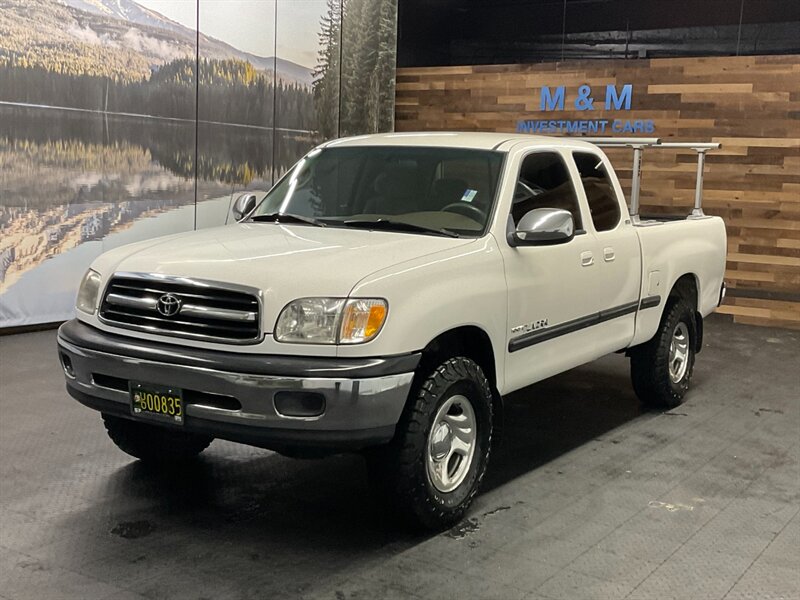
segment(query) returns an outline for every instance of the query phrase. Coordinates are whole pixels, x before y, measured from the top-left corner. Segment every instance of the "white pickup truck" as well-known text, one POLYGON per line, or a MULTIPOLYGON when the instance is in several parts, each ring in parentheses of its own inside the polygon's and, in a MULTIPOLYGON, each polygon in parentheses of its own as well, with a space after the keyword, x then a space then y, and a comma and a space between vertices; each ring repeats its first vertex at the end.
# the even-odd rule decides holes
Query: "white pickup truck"
POLYGON ((463 516, 485 473, 506 394, 609 353, 623 351, 631 358, 633 387, 644 403, 668 408, 679 404, 688 388, 697 352, 702 348, 703 319, 723 300, 726 239, 723 220, 698 213, 685 219, 645 219, 630 213, 610 162, 597 145, 573 139, 482 133, 397 133, 328 141, 307 154, 267 194, 241 196, 234 205, 235 224, 144 241, 109 251, 95 261, 83 279, 77 299, 77 318, 61 326, 57 346, 71 396, 101 413, 111 439, 124 451, 145 461, 164 463, 190 459, 217 437, 295 455, 363 450, 376 481, 399 512, 430 528, 448 526, 463 516))

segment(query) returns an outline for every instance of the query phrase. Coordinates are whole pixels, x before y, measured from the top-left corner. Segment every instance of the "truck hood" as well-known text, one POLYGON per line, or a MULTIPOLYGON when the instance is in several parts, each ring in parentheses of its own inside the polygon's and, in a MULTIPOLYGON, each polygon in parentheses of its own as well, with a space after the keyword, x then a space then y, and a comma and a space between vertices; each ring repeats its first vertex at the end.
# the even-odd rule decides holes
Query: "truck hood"
POLYGON ((122 247, 106 253, 95 262, 94 266, 105 278, 116 272, 156 273, 247 285, 262 289, 266 305, 281 308, 292 299, 308 296, 347 296, 357 282, 373 272, 428 255, 473 243, 475 239, 463 239, 406 233, 268 223, 243 223, 179 234, 122 247))

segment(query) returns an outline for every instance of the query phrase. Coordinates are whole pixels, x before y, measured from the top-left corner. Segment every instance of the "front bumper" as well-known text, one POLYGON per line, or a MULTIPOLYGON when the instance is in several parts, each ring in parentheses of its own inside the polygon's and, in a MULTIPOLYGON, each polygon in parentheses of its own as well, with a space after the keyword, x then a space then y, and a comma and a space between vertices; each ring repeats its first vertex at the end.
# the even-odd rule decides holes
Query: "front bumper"
POLYGON ((409 393, 415 369, 421 357, 418 353, 382 358, 356 359, 247 355, 169 344, 153 343, 107 333, 73 319, 60 327, 58 337, 59 354, 67 379, 67 391, 78 401, 98 411, 132 419, 128 388, 130 381, 181 388, 184 394, 185 413, 184 430, 271 449, 293 448, 356 449, 387 442, 392 438, 409 393), (284 416, 276 410, 275 397, 280 392, 302 392, 324 397, 324 412, 318 416, 304 417, 284 416))

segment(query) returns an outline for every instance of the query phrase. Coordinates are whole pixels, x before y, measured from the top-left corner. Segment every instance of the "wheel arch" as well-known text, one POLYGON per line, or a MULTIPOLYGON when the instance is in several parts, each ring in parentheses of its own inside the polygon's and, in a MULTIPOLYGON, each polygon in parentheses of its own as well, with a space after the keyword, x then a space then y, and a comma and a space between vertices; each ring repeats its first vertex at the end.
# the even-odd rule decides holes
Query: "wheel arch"
POLYGON ((425 376, 443 361, 456 356, 464 356, 472 360, 481 367, 491 386, 493 398, 493 424, 496 440, 500 441, 503 419, 503 399, 498 390, 498 372, 497 357, 489 335, 483 328, 473 325, 465 325, 452 328, 439 334, 426 345, 422 352, 422 358, 417 369, 417 374, 425 376))
POLYGON ((700 289, 699 278, 695 273, 689 272, 678 277, 672 286, 669 293, 663 308, 664 312, 671 303, 681 300, 686 300, 692 308, 695 324, 695 353, 701 352, 703 341, 703 319, 698 309, 700 302, 700 289))
POLYGON ((699 279, 696 274, 690 272, 684 274, 677 278, 672 286, 668 295, 668 300, 675 298, 680 298, 688 300, 692 306, 696 309, 699 304, 700 294, 699 279))

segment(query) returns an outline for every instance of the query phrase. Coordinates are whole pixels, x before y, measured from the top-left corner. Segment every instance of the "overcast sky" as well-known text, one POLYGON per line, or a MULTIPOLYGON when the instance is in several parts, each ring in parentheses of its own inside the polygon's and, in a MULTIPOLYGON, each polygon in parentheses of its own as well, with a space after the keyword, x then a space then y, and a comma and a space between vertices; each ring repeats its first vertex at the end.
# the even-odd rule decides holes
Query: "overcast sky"
MULTIPOLYGON (((200 28, 202 33, 221 40, 237 48, 260 56, 269 57, 275 54, 274 40, 275 0, 200 0, 200 28)), ((278 0, 278 56, 307 67, 314 67, 316 63, 320 19, 326 9, 326 0, 278 0)), ((140 4, 188 27, 195 28, 197 21, 196 0, 135 0, 140 4)))

